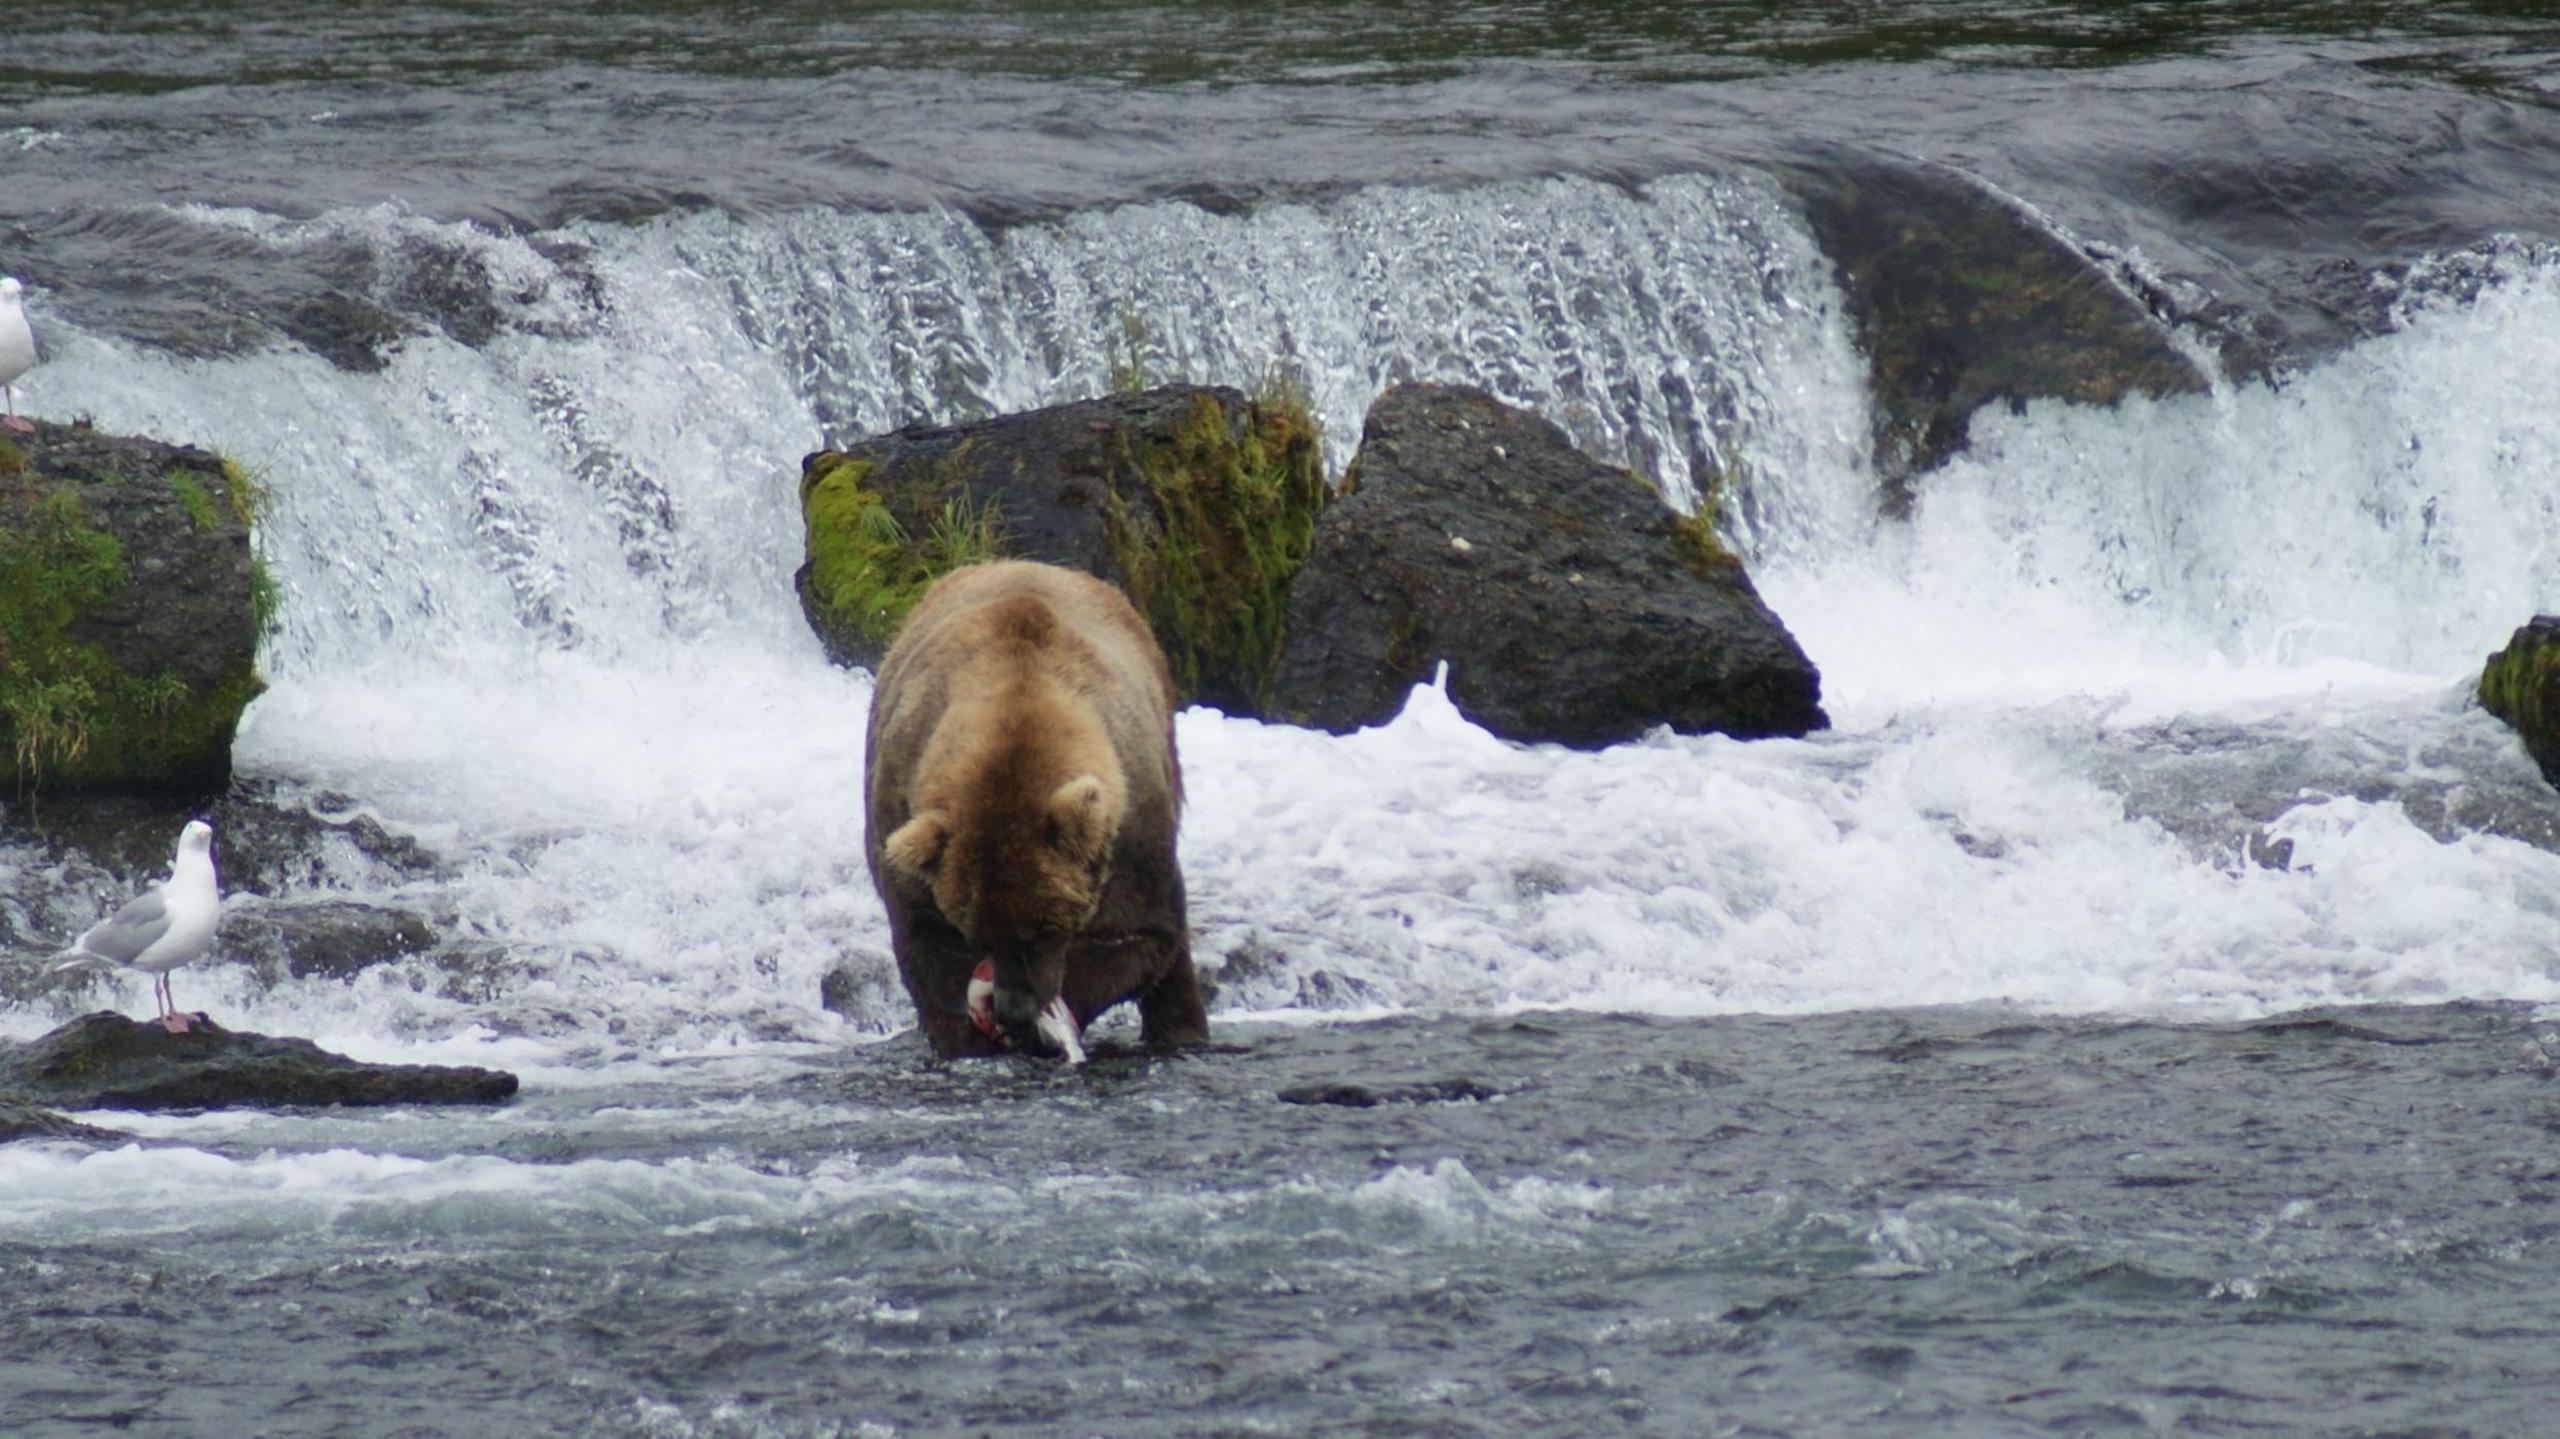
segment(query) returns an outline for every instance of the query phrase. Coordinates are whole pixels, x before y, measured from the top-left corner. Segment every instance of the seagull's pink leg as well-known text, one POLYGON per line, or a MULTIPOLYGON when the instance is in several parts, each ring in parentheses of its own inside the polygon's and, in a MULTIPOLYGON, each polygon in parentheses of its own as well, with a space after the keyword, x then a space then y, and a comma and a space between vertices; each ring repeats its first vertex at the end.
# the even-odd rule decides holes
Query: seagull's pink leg
POLYGON ((189 1017, 178 1011, 174 1003, 169 974, 164 973, 155 980, 155 998, 161 1007, 160 1023, 170 1034, 181 1034, 189 1032, 191 1025, 189 1017))
POLYGON ((6 397, 6 414, 4 419, 0 419, 0 427, 19 434, 33 434, 34 427, 31 423, 17 416, 14 409, 14 395, 13 388, 8 386, 0 386, 0 397, 6 397))

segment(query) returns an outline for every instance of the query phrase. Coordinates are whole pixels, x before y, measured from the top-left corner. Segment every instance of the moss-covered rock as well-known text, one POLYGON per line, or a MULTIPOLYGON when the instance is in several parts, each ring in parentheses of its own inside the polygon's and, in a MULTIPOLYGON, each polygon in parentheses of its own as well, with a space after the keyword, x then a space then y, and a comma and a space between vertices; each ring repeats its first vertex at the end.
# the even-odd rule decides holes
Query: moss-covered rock
POLYGON ((213 793, 228 783, 231 741, 243 707, 260 690, 254 651, 274 601, 249 539, 256 487, 237 468, 205 451, 41 423, 35 433, 0 455, 0 783, 13 793, 126 792, 213 793))
POLYGON ((1304 404, 1288 396, 1251 399, 1230 387, 1173 386, 950 427, 915 427, 806 457, 800 482, 806 559, 796 578, 804 613, 833 658, 848 665, 876 665, 899 621, 932 579, 964 563, 997 556, 1036 559, 1082 569, 1120 585, 1148 618, 1169 659, 1181 699, 1259 715, 1290 581, 1305 556, 1325 497, 1315 427, 1304 404))
POLYGON ((2516 630, 2505 648, 2488 656, 2476 693, 2483 707, 2518 731, 2528 751, 2551 783, 2560 787, 2560 615, 2539 615, 2516 630))
POLYGON ((876 458, 826 451, 805 457, 801 487, 806 560, 796 579, 805 614, 834 657, 846 663, 876 664, 900 621, 934 578, 959 566, 1004 554, 999 501, 978 502, 966 477, 966 440, 939 461, 929 477, 882 478, 876 458), (889 492, 894 487, 902 503, 892 507, 889 492))

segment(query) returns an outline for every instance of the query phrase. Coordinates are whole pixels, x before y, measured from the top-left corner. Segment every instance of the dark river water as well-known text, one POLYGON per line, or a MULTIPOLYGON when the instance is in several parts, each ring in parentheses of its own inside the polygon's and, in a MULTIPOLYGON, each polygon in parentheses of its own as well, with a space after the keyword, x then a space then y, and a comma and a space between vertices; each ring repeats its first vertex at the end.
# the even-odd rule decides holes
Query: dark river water
MULTIPOLYGON (((437 5, 202 7, 34 1, 0 14, 0 271, 23 277, 45 350, 19 408, 212 446, 258 472, 280 607, 216 821, 226 903, 221 951, 172 979, 182 1006, 371 1058, 505 1065, 525 1087, 496 1111, 86 1114, 132 1141, 0 1148, 0 1435, 606 1436, 2539 1434, 2559 1407, 2560 795, 2468 696, 2482 655, 2560 594, 2560 22, 2528 4, 437 5), (1395 722, 1342 738, 1187 711, 1183 855, 1217 1047, 1149 1060, 1106 1026, 1090 1067, 925 1062, 897 987, 854 816, 869 676, 830 668, 797 613, 799 457, 826 441, 1098 394, 1127 346, 1160 378, 1304 385, 1338 471, 1379 391, 1413 377, 1482 383, 1682 495, 1714 455, 1751 500, 1728 539, 1819 666, 1835 729, 1795 742, 1656 735, 1592 755, 1498 742, 1425 686, 1395 722), (1879 166, 1944 178, 2058 243, 2205 376, 2195 395, 1990 406, 1902 515, 1880 512, 1869 367, 1802 185, 1879 166), (282 937, 357 912, 418 940, 384 963, 303 966, 282 937), (2226 374, 2200 318, 2242 316, 2265 363, 2226 374)), ((107 1004, 145 1013, 143 981, 49 989, 33 967, 163 864, 176 815, 85 855, 76 805, 0 807, 1 1041, 107 1004)))
POLYGON ((1080 1074, 982 1062, 937 1069, 900 1043, 750 1071, 713 1063, 618 1072, 611 1097, 539 1093, 497 1116, 227 1117, 154 1126, 211 1148, 9 1157, 7 1174, 107 1232, 30 1243, 24 1202, 0 1232, 0 1367, 16 1433, 433 1434, 1579 1434, 2534 1433, 2548 1409, 2557 1319, 2542 1279, 2555 1236, 2552 1063, 2526 1052, 2560 1038, 2513 1005, 2309 1013, 2251 1025, 2057 1021, 1958 1009, 1688 1023, 1546 1014, 1233 1030, 1216 1053, 1168 1063, 1106 1053, 1080 1074))

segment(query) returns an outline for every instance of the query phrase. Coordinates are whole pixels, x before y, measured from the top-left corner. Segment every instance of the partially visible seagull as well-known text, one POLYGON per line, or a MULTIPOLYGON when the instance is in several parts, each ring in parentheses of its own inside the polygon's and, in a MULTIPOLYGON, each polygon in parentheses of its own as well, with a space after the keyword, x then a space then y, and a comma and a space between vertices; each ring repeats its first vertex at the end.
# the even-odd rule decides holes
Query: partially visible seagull
POLYGON ((124 905, 112 916, 83 933, 65 954, 71 956, 55 966, 56 970, 126 968, 152 973, 161 1023, 171 1034, 187 1033, 191 1020, 177 1010, 169 988, 169 972, 202 956, 210 948, 219 916, 219 895, 211 851, 212 829, 205 821, 191 820, 181 832, 170 877, 124 905))
POLYGON ((0 277, 0 399, 5 399, 5 417, 0 417, 0 428, 20 434, 32 433, 34 425, 17 416, 14 407, 14 382, 34 366, 37 358, 33 333, 25 314, 21 299, 22 285, 13 277, 0 277))

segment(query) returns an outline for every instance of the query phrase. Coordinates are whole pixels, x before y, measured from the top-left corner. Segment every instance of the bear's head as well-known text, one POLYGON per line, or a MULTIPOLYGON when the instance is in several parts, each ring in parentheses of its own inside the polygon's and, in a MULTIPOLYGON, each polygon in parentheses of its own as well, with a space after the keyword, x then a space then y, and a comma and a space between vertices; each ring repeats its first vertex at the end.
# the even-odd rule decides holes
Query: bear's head
POLYGON ((981 787, 965 802, 929 803, 887 836, 882 852, 895 879, 929 896, 942 918, 964 938, 972 960, 992 963, 994 1020, 1018 1050, 1049 1053, 1053 1046, 1037 1032, 1037 1018, 1059 998, 1068 950, 1090 922, 1109 878, 1110 858, 1127 804, 1119 775, 1085 772, 1051 785, 981 787))

